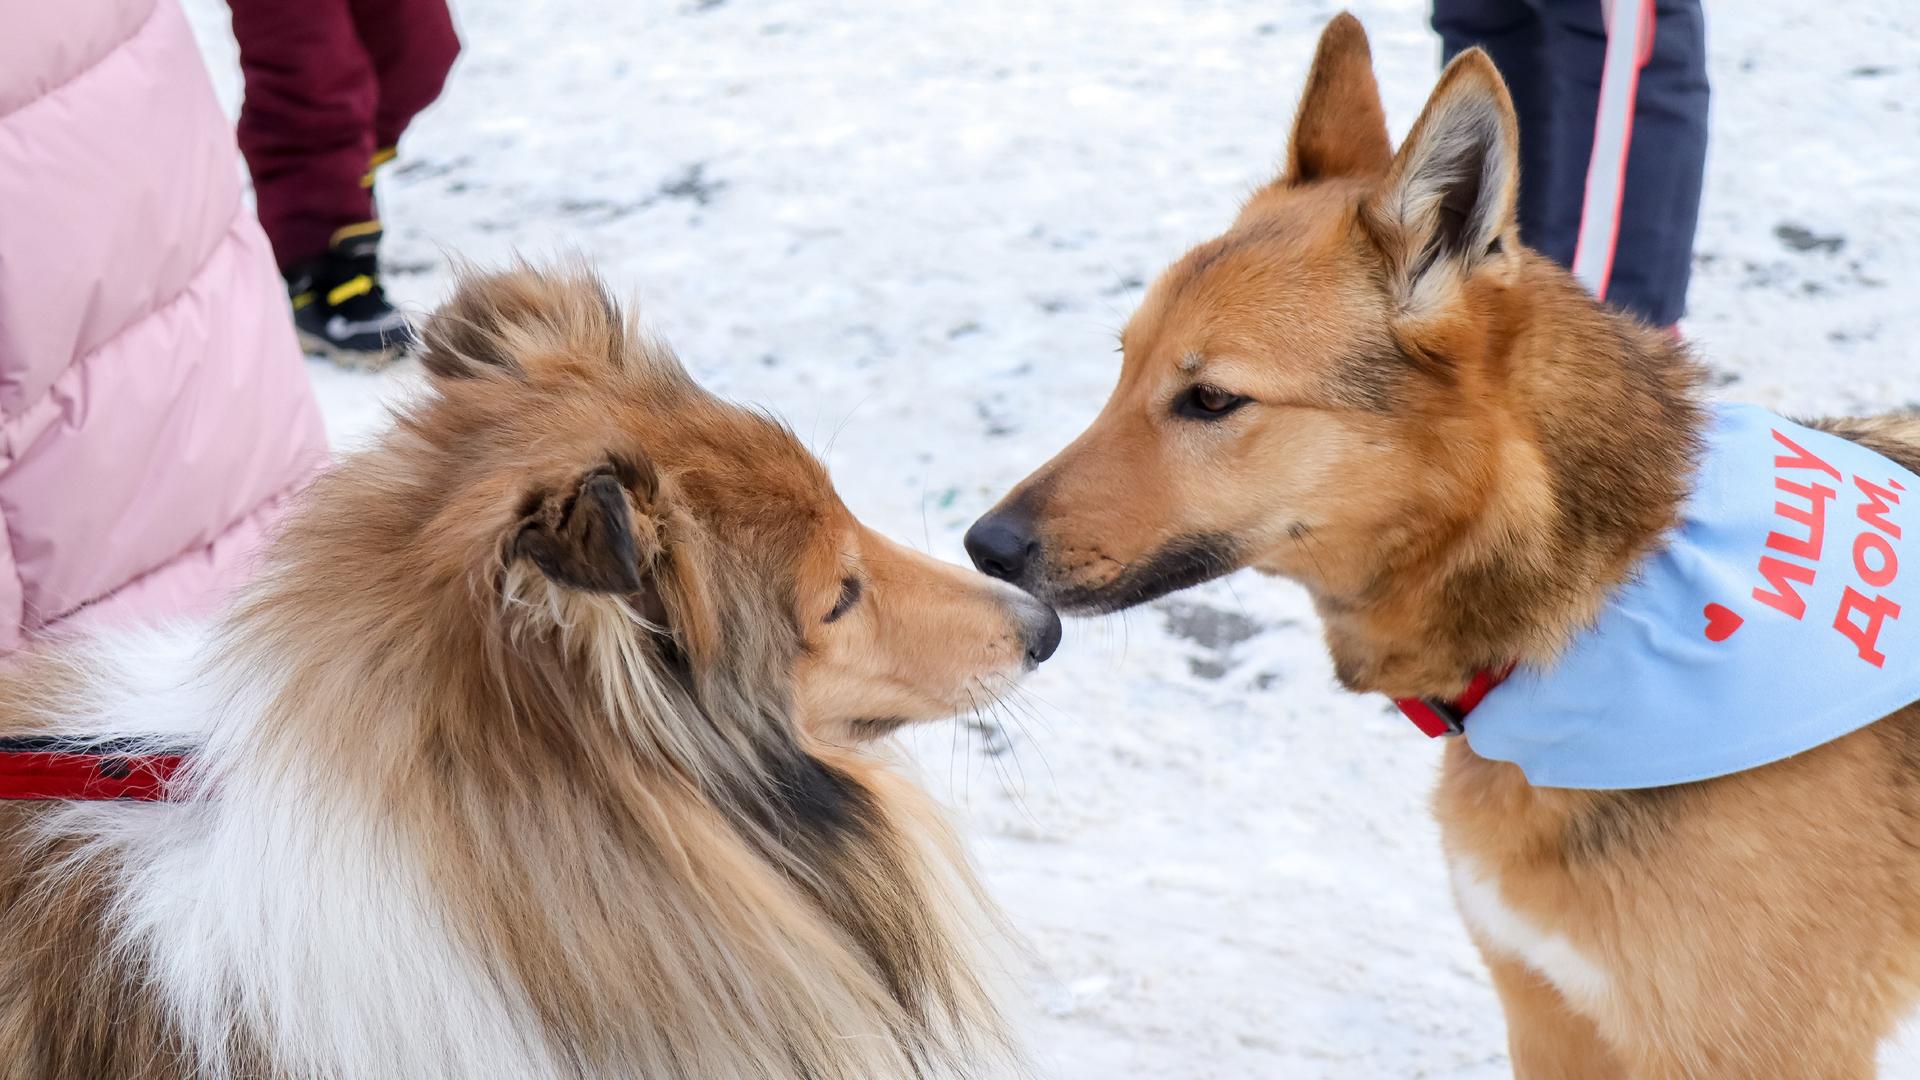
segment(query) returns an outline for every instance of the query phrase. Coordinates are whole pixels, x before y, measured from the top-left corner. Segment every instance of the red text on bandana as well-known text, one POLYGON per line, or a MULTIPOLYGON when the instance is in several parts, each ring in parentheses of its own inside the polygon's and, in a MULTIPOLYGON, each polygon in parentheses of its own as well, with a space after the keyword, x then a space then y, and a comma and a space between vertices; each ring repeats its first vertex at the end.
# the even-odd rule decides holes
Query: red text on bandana
MULTIPOLYGON (((1773 509, 1779 524, 1767 536, 1757 569, 1764 584, 1752 589, 1752 598, 1799 621, 1804 618, 1808 605, 1799 588, 1815 585, 1828 537, 1830 504, 1853 505, 1858 524, 1852 538, 1851 580, 1845 587, 1831 626, 1851 642, 1861 660, 1881 668, 1887 659, 1877 646, 1884 622, 1900 617, 1901 606, 1884 593, 1898 578, 1899 566, 1896 544, 1903 532, 1892 516, 1905 488, 1892 478, 1883 485, 1859 475, 1849 477, 1775 428, 1771 436, 1785 451, 1774 456, 1775 490, 1781 494, 1773 509)), ((1842 517, 1841 529, 1853 524, 1842 517)))

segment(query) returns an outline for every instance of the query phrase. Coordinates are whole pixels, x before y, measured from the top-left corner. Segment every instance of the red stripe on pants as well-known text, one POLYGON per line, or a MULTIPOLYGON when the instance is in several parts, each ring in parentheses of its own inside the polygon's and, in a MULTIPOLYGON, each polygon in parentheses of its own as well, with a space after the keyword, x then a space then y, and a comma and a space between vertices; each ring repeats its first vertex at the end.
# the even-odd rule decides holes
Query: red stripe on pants
POLYGON ((259 216, 282 269, 322 254, 338 227, 375 218, 372 194, 361 182, 376 149, 394 145, 414 116, 437 97, 460 47, 445 0, 230 0, 246 90, 236 135, 254 181, 259 216))

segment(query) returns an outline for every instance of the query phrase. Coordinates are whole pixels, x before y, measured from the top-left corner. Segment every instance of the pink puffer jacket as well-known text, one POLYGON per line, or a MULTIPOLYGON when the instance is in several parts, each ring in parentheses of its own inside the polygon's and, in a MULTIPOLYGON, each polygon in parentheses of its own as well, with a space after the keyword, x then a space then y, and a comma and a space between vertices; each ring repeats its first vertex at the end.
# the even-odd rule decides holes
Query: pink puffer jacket
POLYGON ((0 0, 0 446, 0 653, 52 626, 187 613, 211 608, 248 569, 253 548, 287 501, 325 461, 325 439, 268 246, 242 195, 234 141, 176 0, 90 0, 77 4, 0 0))

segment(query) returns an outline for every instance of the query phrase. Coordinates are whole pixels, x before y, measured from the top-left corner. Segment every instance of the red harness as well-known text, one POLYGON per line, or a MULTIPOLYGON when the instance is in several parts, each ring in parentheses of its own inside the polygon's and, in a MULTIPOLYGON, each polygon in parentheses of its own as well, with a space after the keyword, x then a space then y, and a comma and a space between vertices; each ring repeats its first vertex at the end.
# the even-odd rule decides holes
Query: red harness
POLYGON ((164 801, 172 798, 171 781, 188 759, 185 751, 155 752, 125 741, 83 743, 57 737, 0 737, 0 800, 117 800, 164 801))
POLYGON ((1465 719, 1489 693, 1511 674, 1512 667, 1499 672, 1483 669, 1475 673, 1465 691, 1457 698, 1450 701, 1436 698, 1396 698, 1393 702, 1419 730, 1430 738, 1463 734, 1465 719))

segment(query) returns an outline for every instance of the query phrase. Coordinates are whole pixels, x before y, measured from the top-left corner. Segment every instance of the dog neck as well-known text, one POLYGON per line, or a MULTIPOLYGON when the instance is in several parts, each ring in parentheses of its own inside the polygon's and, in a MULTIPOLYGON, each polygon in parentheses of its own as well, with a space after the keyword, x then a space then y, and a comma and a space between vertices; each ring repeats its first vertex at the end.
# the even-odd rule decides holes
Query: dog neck
POLYGON ((1561 271, 1530 255, 1516 287, 1499 290, 1486 331, 1449 342, 1464 351, 1442 362, 1463 365, 1448 385, 1454 400, 1419 461, 1440 475, 1406 531, 1377 550, 1362 584, 1347 593, 1313 588, 1340 680, 1349 688, 1401 697, 1453 697, 1478 670, 1548 661, 1597 616, 1608 598, 1674 523, 1689 490, 1706 416, 1697 396, 1702 371, 1675 337, 1596 306, 1561 271))

